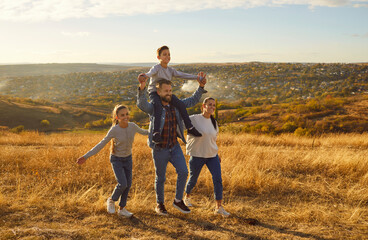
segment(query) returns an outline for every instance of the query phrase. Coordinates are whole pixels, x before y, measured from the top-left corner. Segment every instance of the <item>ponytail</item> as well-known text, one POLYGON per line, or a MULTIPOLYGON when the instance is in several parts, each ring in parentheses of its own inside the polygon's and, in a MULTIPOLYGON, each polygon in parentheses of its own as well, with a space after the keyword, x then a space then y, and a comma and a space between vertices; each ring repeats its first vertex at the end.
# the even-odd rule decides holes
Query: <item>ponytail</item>
POLYGON ((217 129, 217 122, 213 115, 210 115, 210 118, 213 125, 215 129, 216 131, 217 129))

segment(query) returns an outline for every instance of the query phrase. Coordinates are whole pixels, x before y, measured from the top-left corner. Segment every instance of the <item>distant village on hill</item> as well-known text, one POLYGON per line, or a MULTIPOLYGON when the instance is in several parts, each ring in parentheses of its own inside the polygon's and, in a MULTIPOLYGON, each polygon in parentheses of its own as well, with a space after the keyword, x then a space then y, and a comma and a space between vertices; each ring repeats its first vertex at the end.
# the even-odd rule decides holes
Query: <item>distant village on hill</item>
MULTIPOLYGON (((292 133, 296 132, 300 135, 312 135, 317 133, 334 132, 359 132, 368 131, 368 64, 284 63, 271 63, 252 62, 248 63, 229 63, 213 64, 208 63, 175 65, 176 69, 187 73, 196 74, 201 71, 207 74, 207 95, 217 99, 218 119, 224 129, 235 132, 278 133, 292 133), (235 127, 227 124, 230 123, 240 123, 235 127)), ((76 125, 88 128, 105 128, 111 125, 109 115, 114 105, 120 103, 130 106, 132 121, 147 122, 147 115, 136 108, 137 80, 138 73, 149 71, 149 67, 126 66, 99 66, 95 72, 94 65, 83 65, 83 71, 78 71, 78 67, 72 64, 68 66, 57 66, 68 73, 56 74, 37 74, 33 71, 31 75, 23 76, 9 74, 5 77, 0 77, 0 100, 3 99, 1 108, 11 113, 11 104, 19 103, 17 113, 21 114, 22 103, 30 105, 56 112, 69 119, 68 128, 76 125), (121 70, 115 71, 117 67, 121 70)), ((189 97, 199 85, 193 80, 173 79, 174 93, 180 98, 189 97)), ((200 104, 188 110, 191 114, 200 112, 200 104)), ((38 119, 31 127, 36 128, 40 125, 39 121, 48 119, 38 119)), ((16 124, 9 120, 3 120, 7 126, 16 124)), ((60 118, 56 115, 51 117, 47 115, 43 118, 54 118, 54 122, 60 118)), ((61 120, 58 125, 64 126, 61 120)))
MULTIPOLYGON (((201 71, 206 73, 208 77, 208 83, 206 87, 211 95, 221 100, 233 101, 242 100, 250 102, 257 101, 261 103, 266 102, 271 102, 275 103, 292 101, 296 99, 307 99, 320 97, 325 95, 340 96, 347 96, 357 94, 367 94, 368 88, 368 65, 360 64, 333 64, 291 63, 264 63, 255 62, 240 64, 198 64, 176 65, 176 69, 185 72, 195 74, 201 71)), ((8 77, 2 80, 1 94, 17 97, 21 97, 33 99, 43 99, 55 102, 71 101, 81 103, 100 103, 114 101, 133 101, 136 95, 137 75, 142 72, 147 72, 149 68, 135 68, 121 71, 109 72, 77 72, 65 74, 13 77, 8 77)), ((189 81, 179 79, 174 79, 174 93, 182 97, 189 96, 195 88, 189 88, 189 92, 182 91, 182 86, 189 81)))

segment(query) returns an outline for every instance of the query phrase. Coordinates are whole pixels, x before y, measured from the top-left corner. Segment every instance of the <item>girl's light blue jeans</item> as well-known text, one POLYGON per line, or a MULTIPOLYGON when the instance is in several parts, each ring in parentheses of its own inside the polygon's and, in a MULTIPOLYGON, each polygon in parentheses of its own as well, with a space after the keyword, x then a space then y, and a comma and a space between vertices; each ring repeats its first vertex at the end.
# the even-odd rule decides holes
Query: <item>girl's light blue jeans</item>
POLYGON ((211 158, 191 157, 189 161, 190 177, 189 175, 188 183, 187 181, 185 192, 189 195, 196 184, 200 173, 203 166, 206 165, 210 172, 212 176, 212 179, 214 187, 214 194, 215 200, 222 200, 223 196, 223 189, 221 171, 221 167, 218 155, 214 156, 216 157, 211 158))
POLYGON ((117 182, 118 182, 112 194, 111 199, 114 201, 118 201, 120 197, 120 199, 119 206, 123 208, 124 206, 125 208, 127 200, 128 196, 128 193, 132 184, 132 155, 131 155, 127 157, 119 157, 112 155, 110 156, 110 160, 117 182))

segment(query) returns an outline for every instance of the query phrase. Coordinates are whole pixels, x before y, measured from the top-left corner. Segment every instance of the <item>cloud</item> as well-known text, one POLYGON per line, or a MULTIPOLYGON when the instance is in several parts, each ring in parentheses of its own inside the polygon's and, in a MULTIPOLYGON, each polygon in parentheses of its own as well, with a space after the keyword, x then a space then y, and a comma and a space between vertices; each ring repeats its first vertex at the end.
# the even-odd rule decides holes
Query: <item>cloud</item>
POLYGON ((78 32, 74 33, 68 32, 61 32, 62 35, 69 37, 86 37, 90 35, 90 33, 88 32, 78 32))
POLYGON ((368 38, 368 32, 364 34, 353 34, 352 37, 363 38, 368 38))
POLYGON ((111 16, 127 16, 143 14, 156 14, 168 12, 185 12, 198 11, 208 9, 225 9, 242 8, 244 9, 258 7, 274 7, 286 5, 305 5, 311 8, 320 7, 341 7, 345 6, 360 7, 368 7, 368 0, 273 0, 187 0, 183 1, 171 0, 138 0, 134 1, 128 0, 38 0, 2 0, 0 3, 0 20, 11 21, 43 21, 50 20, 57 21, 65 19, 92 18, 103 18, 111 16))
POLYGON ((353 5, 355 8, 359 8, 363 7, 368 8, 368 4, 355 4, 353 5))

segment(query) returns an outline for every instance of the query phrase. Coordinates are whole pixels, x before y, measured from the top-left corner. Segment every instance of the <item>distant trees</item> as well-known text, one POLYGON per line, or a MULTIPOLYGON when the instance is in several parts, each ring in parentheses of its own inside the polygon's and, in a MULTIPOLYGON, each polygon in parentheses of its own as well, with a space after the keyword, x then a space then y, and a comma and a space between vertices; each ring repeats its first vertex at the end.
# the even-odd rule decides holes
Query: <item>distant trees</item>
POLYGON ((11 129, 11 132, 15 133, 19 133, 24 131, 24 129, 25 129, 23 125, 20 125, 11 129))
POLYGON ((46 128, 50 126, 50 122, 47 120, 42 120, 40 123, 40 124, 42 128, 46 128))

